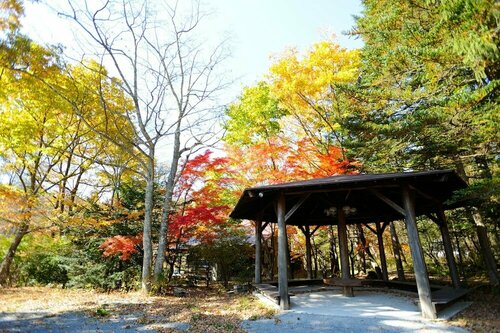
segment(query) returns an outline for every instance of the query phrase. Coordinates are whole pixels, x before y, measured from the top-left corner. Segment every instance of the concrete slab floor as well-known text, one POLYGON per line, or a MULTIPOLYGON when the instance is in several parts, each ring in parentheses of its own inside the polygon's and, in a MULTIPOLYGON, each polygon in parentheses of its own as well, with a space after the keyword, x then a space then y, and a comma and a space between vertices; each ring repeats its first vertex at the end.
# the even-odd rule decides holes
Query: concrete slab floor
POLYGON ((363 291, 355 291, 355 297, 344 297, 340 291, 330 291, 326 292, 318 292, 306 294, 302 294, 291 297, 291 310, 298 313, 305 313, 321 315, 327 315, 358 318, 363 317, 380 317, 411 320, 421 320, 420 312, 418 307, 411 298, 387 293, 363 291))
MULTIPOLYGON (((329 291, 295 295, 291 297, 291 310, 283 311, 273 319, 267 319, 255 321, 248 321, 243 324, 243 328, 249 332, 269 332, 273 333, 296 332, 336 333, 345 332, 392 332, 397 333, 404 332, 463 333, 468 331, 460 328, 447 326, 445 322, 427 320, 422 318, 415 298, 397 294, 387 293, 379 291, 365 291, 357 290, 354 297, 344 297, 340 291, 329 291)), ((455 310, 461 310, 465 304, 456 303, 455 310)), ((269 304, 276 305, 266 298, 262 296, 261 300, 269 304)), ((451 313, 447 313, 448 318, 451 313)))
MULTIPOLYGON (((290 297, 293 312, 325 315, 329 315, 349 317, 375 317, 402 318, 409 320, 420 320, 422 319, 418 305, 415 299, 409 296, 400 295, 385 293, 378 291, 356 291, 354 297, 344 297, 340 291, 328 291, 324 292, 317 292, 306 294, 302 294, 290 297)), ((458 302, 438 313, 438 319, 447 320, 466 308, 471 305, 471 302, 458 302)))

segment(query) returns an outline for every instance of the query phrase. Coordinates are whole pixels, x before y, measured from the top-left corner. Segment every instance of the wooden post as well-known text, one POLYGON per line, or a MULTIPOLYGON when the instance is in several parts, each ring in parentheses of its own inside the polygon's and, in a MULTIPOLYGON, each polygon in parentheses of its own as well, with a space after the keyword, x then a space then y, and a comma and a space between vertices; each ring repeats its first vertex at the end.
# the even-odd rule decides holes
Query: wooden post
POLYGON ((450 275, 454 288, 460 288, 460 282, 457 268, 454 256, 448 228, 447 221, 444 211, 441 208, 438 212, 438 216, 440 223, 439 227, 441 232, 443 243, 444 248, 449 269, 450 275))
POLYGON ((413 194, 407 184, 402 184, 402 194, 405 213, 405 219, 413 263, 415 276, 418 292, 421 310, 423 318, 436 319, 437 315, 435 307, 432 303, 430 285, 426 266, 423 255, 423 252, 419 237, 416 223, 414 199, 413 194))
MULTIPOLYGON (((350 279, 348 250, 347 237, 347 230, 345 216, 342 205, 337 205, 337 217, 338 227, 339 243, 341 262, 341 269, 342 279, 350 279)), ((353 291, 352 287, 344 286, 343 289, 343 295, 349 297, 353 297, 353 291)))
POLYGON ((278 280, 279 286, 280 308, 283 310, 287 310, 290 308, 288 292, 287 260, 287 239, 285 219, 285 214, 286 210, 285 203, 285 197, 284 193, 280 193, 278 197, 277 206, 278 237, 278 280))
POLYGON ((377 222, 376 225, 378 244, 380 256, 381 264, 383 279, 384 281, 388 281, 388 274, 386 258, 383 240, 383 231, 380 225, 380 222, 377 222))
POLYGON ((261 241, 262 232, 261 228, 262 224, 260 220, 256 220, 258 221, 255 221, 255 282, 256 284, 260 284, 262 282, 261 277, 261 270, 262 264, 261 266, 262 256, 262 239, 261 241))
POLYGON ((399 281, 405 281, 404 269, 403 268, 401 256, 401 249, 398 237, 396 231, 394 221, 390 223, 391 242, 396 263, 398 278, 399 281))

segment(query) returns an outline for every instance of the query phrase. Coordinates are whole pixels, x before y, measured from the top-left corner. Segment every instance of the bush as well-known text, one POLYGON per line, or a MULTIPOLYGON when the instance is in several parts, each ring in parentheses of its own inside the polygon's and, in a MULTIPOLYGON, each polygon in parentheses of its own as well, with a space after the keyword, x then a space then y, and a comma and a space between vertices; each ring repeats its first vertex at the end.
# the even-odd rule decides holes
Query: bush
POLYGON ((253 251, 251 246, 246 240, 245 236, 235 235, 223 235, 209 244, 203 244, 193 247, 190 252, 189 259, 190 263, 203 262, 207 262, 213 267, 217 267, 217 280, 222 281, 227 289, 230 279, 235 279, 240 282, 246 282, 251 281, 253 274, 253 251))
POLYGON ((76 244, 76 250, 73 254, 69 268, 69 274, 70 280, 67 284, 72 287, 85 288, 94 288, 101 289, 106 291, 119 289, 130 290, 138 288, 140 284, 142 261, 142 254, 134 254, 126 261, 120 260, 117 256, 113 256, 104 258, 102 255, 102 251, 98 249, 100 244, 104 241, 104 238, 97 237, 90 238, 83 242, 76 244))
POLYGON ((64 287, 68 281, 68 273, 66 265, 67 259, 58 255, 48 254, 34 254, 30 259, 26 265, 25 270, 29 278, 34 279, 37 283, 44 284, 49 284, 53 283, 60 284, 64 287))
MULTIPOLYGON (((30 234, 25 236, 19 246, 17 254, 14 258, 10 273, 10 283, 16 285, 51 284, 62 284, 64 287, 68 281, 68 257, 72 252, 73 248, 71 242, 65 237, 53 237, 49 235, 39 234, 30 234)), ((0 241, 0 252, 2 255, 6 252, 11 240, 6 237, 2 237, 0 241)))

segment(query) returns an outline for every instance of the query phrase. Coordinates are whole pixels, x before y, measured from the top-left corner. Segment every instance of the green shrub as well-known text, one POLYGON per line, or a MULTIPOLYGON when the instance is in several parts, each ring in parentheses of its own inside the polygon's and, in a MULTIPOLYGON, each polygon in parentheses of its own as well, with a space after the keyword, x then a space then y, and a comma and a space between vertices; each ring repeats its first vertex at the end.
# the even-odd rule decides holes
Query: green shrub
MULTIPOLYGON (((42 234, 28 234, 23 239, 11 266, 10 275, 10 283, 16 285, 51 284, 60 284, 65 286, 68 281, 68 257, 71 253, 73 249, 71 242, 65 237, 61 237, 42 234)), ((11 239, 7 237, 0 237, 0 252, 3 256, 11 242, 11 239)))

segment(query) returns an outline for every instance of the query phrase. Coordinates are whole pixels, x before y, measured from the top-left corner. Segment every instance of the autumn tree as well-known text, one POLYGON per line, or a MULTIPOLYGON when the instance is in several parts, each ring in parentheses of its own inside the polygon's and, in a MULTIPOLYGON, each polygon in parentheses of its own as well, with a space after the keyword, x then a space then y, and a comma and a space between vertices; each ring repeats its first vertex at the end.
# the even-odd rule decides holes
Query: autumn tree
MULTIPOLYGON (((124 115, 134 130, 134 136, 130 143, 138 153, 137 160, 141 167, 141 173, 146 180, 145 209, 143 241, 144 253, 143 276, 143 290, 150 290, 151 267, 153 259, 151 232, 152 218, 153 185, 155 181, 156 160, 162 140, 163 150, 168 150, 170 159, 163 212, 161 219, 157 254, 154 271, 156 280, 162 273, 173 191, 178 173, 179 161, 184 153, 210 141, 214 136, 211 124, 216 117, 214 99, 224 85, 220 77, 216 76, 216 70, 225 56, 222 43, 209 49, 197 41, 194 35, 201 26, 203 17, 198 2, 193 2, 183 7, 180 3, 164 4, 160 9, 141 2, 109 1, 95 5, 87 3, 80 8, 70 1, 63 15, 74 22, 92 42, 95 47, 94 55, 106 63, 110 63, 121 87, 132 100, 132 109, 124 115), (120 22, 121 26, 117 27, 115 22, 120 22), (164 16, 157 15, 160 10, 164 16)), ((100 131, 96 131, 104 138, 109 139, 100 131)))
MULTIPOLYGON (((84 126, 67 102, 56 94, 43 83, 29 74, 20 74, 14 70, 8 76, 6 71, 2 79, 4 85, 2 102, 0 130, 1 134, 0 145, 2 151, 1 156, 3 160, 2 173, 10 176, 11 184, 20 189, 23 194, 24 201, 31 204, 25 205, 20 214, 23 218, 14 224, 14 239, 2 263, 1 278, 3 283, 8 273, 10 264, 23 237, 29 232, 56 226, 61 230, 65 229, 70 214, 74 214, 74 209, 81 185, 96 169, 93 161, 111 153, 105 143, 95 139, 90 130, 84 126), (38 206, 43 205, 43 212, 38 206)), ((63 76, 58 67, 40 64, 40 60, 31 57, 32 64, 38 62, 37 77, 44 76, 47 81, 63 80, 63 76)), ((35 53, 40 52, 44 57, 49 53, 34 43, 31 50, 35 53)))
MULTIPOLYGON (((57 220, 49 214, 40 213, 39 206, 43 205, 46 211, 52 190, 74 179, 75 173, 63 173, 63 177, 56 176, 57 170, 62 164, 71 163, 67 158, 70 151, 75 149, 75 135, 82 140, 83 134, 77 130, 78 124, 76 116, 68 110, 69 106, 63 99, 59 98, 45 85, 24 70, 28 70, 49 81, 56 81, 62 78, 60 69, 55 61, 55 55, 49 50, 24 39, 25 47, 11 63, 3 63, 0 118, 0 138, 1 156, 3 160, 2 172, 11 176, 11 184, 19 189, 24 202, 20 209, 21 218, 14 224, 14 238, 0 266, 0 284, 4 283, 7 277, 10 265, 18 247, 23 238, 32 228, 32 222, 37 221, 34 229, 41 227, 42 220, 57 220), (67 131, 76 130, 70 136, 67 131), (22 66, 23 71, 17 71, 22 66)), ((79 173, 80 180, 83 173, 79 173)))
POLYGON ((269 76, 271 91, 278 100, 280 106, 288 111, 295 120, 290 127, 300 136, 305 136, 314 141, 318 147, 322 146, 327 151, 331 145, 342 148, 342 153, 345 157, 345 141, 348 136, 347 130, 343 125, 346 119, 356 112, 356 107, 349 86, 359 78, 359 50, 349 50, 342 47, 333 40, 324 40, 313 45, 308 51, 301 55, 296 49, 287 50, 280 56, 276 58, 270 69, 269 76))
POLYGON ((17 30, 20 26, 20 18, 24 12, 24 8, 21 1, 16 0, 3 0, 0 4, 0 32, 13 32, 17 30))
MULTIPOLYGON (((65 228, 76 202, 82 182, 87 181, 86 176, 95 171, 95 161, 104 157, 115 158, 117 152, 110 149, 109 144, 101 140, 97 140, 91 130, 74 111, 73 105, 78 104, 84 106, 87 113, 92 112, 95 118, 102 114, 95 90, 106 91, 102 96, 110 103, 122 110, 127 103, 117 85, 103 83, 97 86, 92 79, 93 71, 88 69, 96 64, 88 63, 84 66, 71 66, 64 73, 59 49, 40 46, 19 32, 20 23, 19 18, 23 11, 21 3, 13 1, 2 2, 2 9, 6 9, 9 25, 2 25, 6 29, 0 40, 0 156, 2 160, 0 172, 9 179, 9 184, 16 190, 12 191, 19 198, 19 204, 6 210, 19 212, 18 218, 9 218, 7 222, 11 229, 14 237, 0 265, 0 285, 8 278, 9 269, 18 247, 25 235, 33 231, 58 228, 60 232, 65 228), (84 94, 72 84, 75 77, 79 77, 81 82, 94 87, 94 94, 84 94)), ((121 121, 121 133, 130 133, 125 123, 121 121)), ((107 131, 108 136, 116 136, 111 131, 107 131)))
POLYGON ((233 145, 247 145, 265 142, 278 134, 281 130, 281 119, 288 114, 287 110, 280 107, 277 98, 271 94, 269 84, 264 81, 260 81, 254 86, 244 88, 241 95, 238 100, 230 104, 226 111, 227 120, 224 124, 226 131, 224 141, 233 145))

